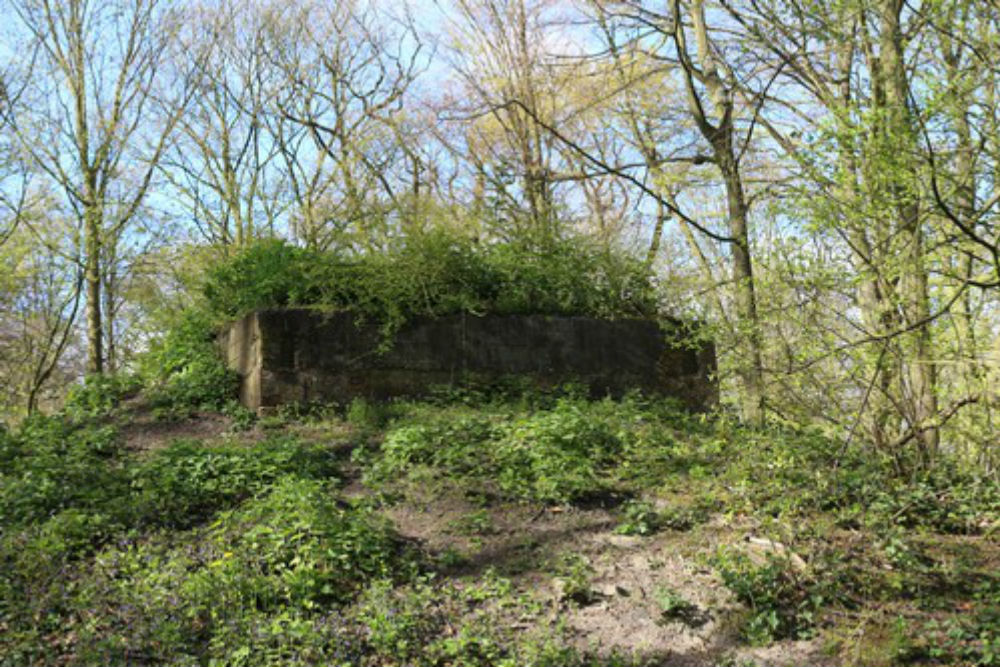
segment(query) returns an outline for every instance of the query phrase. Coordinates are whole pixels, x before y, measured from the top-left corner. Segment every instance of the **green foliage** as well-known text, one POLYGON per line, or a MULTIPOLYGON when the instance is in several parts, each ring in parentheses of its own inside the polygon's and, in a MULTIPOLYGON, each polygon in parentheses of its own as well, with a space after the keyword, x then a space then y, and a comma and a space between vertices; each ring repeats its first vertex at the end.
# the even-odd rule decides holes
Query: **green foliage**
POLYGON ((449 524, 449 528, 461 534, 483 536, 496 534, 498 531, 488 510, 484 509, 480 509, 469 513, 459 519, 453 521, 449 524))
POLYGON ((366 630, 368 644, 376 653, 402 663, 419 660, 431 638, 443 631, 447 620, 441 605, 442 589, 430 582, 420 581, 402 593, 396 590, 395 582, 388 579, 375 580, 366 590, 359 605, 356 618, 366 630))
POLYGON ((666 621, 679 620, 687 624, 696 625, 703 621, 697 606, 688 600, 676 590, 668 586, 660 585, 653 590, 653 598, 662 612, 662 619, 666 621))
POLYGON ((274 239, 259 242, 210 270, 204 289, 209 310, 218 319, 232 319, 253 310, 295 305, 349 310, 382 326, 384 332, 391 332, 409 318, 460 313, 534 313, 590 315, 615 318, 653 315, 656 309, 649 274, 639 262, 621 254, 603 250, 581 238, 554 241, 538 246, 525 243, 488 245, 454 232, 437 229, 405 236, 382 253, 369 253, 351 258, 305 250, 274 239))
POLYGON ((323 612, 330 604, 347 602, 368 579, 408 571, 401 564, 399 544, 389 529, 365 512, 338 508, 321 482, 288 477, 278 480, 267 492, 233 511, 223 512, 211 526, 183 536, 176 546, 164 540, 110 547, 95 556, 93 573, 82 581, 74 604, 85 604, 98 612, 92 622, 79 625, 77 654, 92 661, 99 656, 124 657, 124 652, 147 654, 158 661, 184 660, 193 655, 210 664, 258 664, 257 650, 270 656, 271 665, 283 660, 308 657, 317 661, 347 647, 325 624, 323 612))
POLYGON ((401 407, 397 404, 382 402, 371 402, 362 397, 355 397, 348 406, 344 415, 346 422, 356 428, 363 435, 369 434, 386 426, 397 416, 401 407))
POLYGON ((9 526, 41 521, 69 507, 99 507, 121 492, 128 483, 115 462, 120 450, 115 428, 111 426, 82 425, 61 416, 48 417, 36 416, 25 421, 17 433, 6 435, 0 444, 0 526, 9 526))
POLYGON ((187 527, 200 522, 219 510, 236 505, 241 501, 266 489, 277 480, 289 475, 312 479, 328 479, 336 472, 335 464, 327 450, 315 445, 307 445, 288 437, 276 437, 250 447, 238 446, 207 448, 195 441, 179 441, 159 452, 149 460, 131 469, 129 475, 131 494, 129 501, 132 523, 140 526, 187 527))
POLYGON ((850 516, 863 511, 866 504, 885 489, 887 481, 894 476, 890 461, 855 446, 845 448, 839 443, 813 430, 774 427, 760 430, 750 429, 721 422, 712 437, 700 448, 704 465, 723 468, 719 481, 726 490, 726 500, 731 509, 763 515, 793 517, 818 511, 839 510, 850 516))
POLYGON ((252 244, 226 260, 215 265, 209 270, 203 290, 211 312, 220 317, 234 318, 256 309, 277 307, 308 302, 312 298, 307 290, 312 283, 308 275, 309 267, 319 261, 317 253, 296 247, 279 239, 263 239, 252 244))
POLYGON ((2 535, 0 542, 0 618, 9 642, 0 652, 0 664, 50 663, 67 650, 77 663, 119 662, 138 652, 156 660, 190 662, 218 660, 217 664, 261 664, 261 655, 277 665, 288 659, 333 657, 347 650, 339 626, 316 612, 325 605, 348 601, 367 578, 407 572, 397 539, 385 525, 367 513, 337 505, 326 489, 335 468, 328 449, 281 436, 252 446, 205 447, 188 440, 137 460, 119 447, 113 427, 52 417, 28 419, 16 433, 0 432, 2 535), (66 632, 73 645, 50 645, 39 638, 51 632, 66 632), (169 538, 154 531, 172 529, 169 538), (209 527, 197 525, 214 517, 209 527))
POLYGON ((711 561, 724 583, 736 596, 738 600, 748 606, 750 614, 743 627, 743 633, 747 640, 755 644, 768 644, 776 640, 790 638, 805 638, 812 635, 823 599, 799 573, 795 572, 786 559, 768 553, 765 563, 760 564, 744 553, 730 550, 720 550, 711 561))
POLYGON ((714 512, 721 509, 718 503, 709 497, 701 497, 688 504, 683 504, 667 507, 659 513, 659 522, 662 527, 677 531, 687 531, 698 525, 706 522, 714 512))
POLYGON ((232 420, 230 429, 235 432, 238 432, 250 430, 258 421, 258 416, 255 412, 244 406, 236 399, 231 399, 223 405, 221 412, 232 420))
POLYGON ((578 667, 586 664, 617 665, 618 661, 592 663, 547 631, 544 636, 525 636, 523 632, 508 630, 502 616, 496 617, 487 607, 506 607, 519 603, 512 594, 510 581, 495 576, 488 570, 481 582, 457 586, 430 578, 423 578, 401 589, 388 580, 376 580, 365 591, 353 617, 361 625, 369 654, 367 665, 438 667, 445 665, 457 667, 578 667))
POLYGON ((600 492, 605 485, 600 477, 600 471, 612 464, 622 447, 616 416, 610 411, 588 406, 585 402, 562 400, 551 411, 537 413, 513 422, 498 444, 499 484, 504 491, 515 496, 554 502, 570 502, 600 492))
POLYGON ((639 500, 628 500, 622 508, 620 523, 616 528, 618 534, 644 536, 653 534, 664 529, 679 531, 686 531, 707 520, 715 508, 713 503, 704 498, 698 498, 688 503, 668 506, 659 511, 649 503, 639 500))
POLYGON ((875 495, 866 519, 872 526, 895 526, 905 528, 925 528, 948 534, 978 534, 995 524, 1000 517, 1000 485, 990 479, 962 472, 956 466, 944 462, 913 480, 895 480, 891 488, 875 495))
POLYGON ((622 511, 622 519, 614 532, 625 535, 638 535, 645 536, 655 533, 662 527, 663 523, 661 516, 649 503, 632 500, 625 504, 622 511))
POLYGON ((132 374, 119 373, 115 374, 91 375, 87 376, 82 384, 74 385, 67 393, 64 408, 66 414, 77 419, 93 418, 110 414, 124 399, 138 391, 141 381, 132 374))
POLYGON ((589 562, 582 556, 574 555, 565 555, 557 565, 556 569, 561 585, 561 599, 582 605, 589 604, 596 601, 597 595, 591 584, 593 569, 589 562))
POLYGON ((5 434, 0 440, 0 461, 3 465, 0 489, 0 525, 9 526, 41 521, 67 508, 102 512, 124 525, 186 526, 194 524, 220 508, 228 507, 266 488, 277 478, 290 474, 314 478, 329 478, 336 470, 329 452, 320 446, 303 444, 291 438, 274 438, 247 448, 239 446, 207 448, 194 441, 178 441, 138 464, 126 465, 115 427, 76 423, 61 417, 37 417, 26 421, 17 434, 5 434))
POLYGON ((338 507, 325 485, 318 481, 288 477, 280 480, 263 496, 219 517, 209 532, 208 539, 223 562, 213 561, 212 565, 235 577, 262 577, 271 579, 272 590, 263 596, 257 594, 257 606, 276 603, 280 606, 295 604, 308 608, 324 604, 348 601, 363 583, 372 578, 403 574, 401 544, 386 524, 363 510, 338 507))
POLYGON ((649 276, 638 261, 623 255, 601 250, 582 239, 566 239, 534 249, 513 244, 493 246, 487 255, 497 286, 493 313, 544 312, 559 314, 582 314, 611 318, 626 316, 639 317, 655 313, 649 276))
MULTIPOLYGON (((893 655, 970 665, 990 665, 996 656, 995 549, 987 544, 996 519, 996 488, 956 468, 938 467, 915 479, 895 477, 890 463, 809 431, 779 428, 749 430, 724 419, 685 414, 664 403, 640 398, 590 401, 572 391, 534 392, 512 386, 463 388, 440 393, 429 402, 355 403, 320 415, 297 406, 275 417, 263 440, 211 447, 187 440, 141 454, 125 451, 115 433, 114 389, 89 388, 76 413, 28 420, 15 430, 0 429, 0 625, 0 664, 110 664, 141 658, 149 664, 264 665, 302 664, 472 666, 640 664, 625 658, 581 656, 546 620, 541 640, 506 629, 511 617, 542 620, 551 603, 492 573, 468 576, 481 554, 450 550, 418 562, 378 513, 385 498, 404 498, 417 486, 451 489, 484 503, 444 526, 479 543, 507 541, 492 521, 509 511, 529 514, 550 503, 584 503, 591 498, 656 498, 656 505, 636 499, 621 506, 619 532, 642 535, 665 529, 696 531, 692 536, 664 535, 656 539, 701 545, 701 531, 725 537, 727 521, 779 531, 808 565, 779 552, 766 557, 723 549, 711 559, 723 582, 746 607, 742 633, 752 643, 811 636, 826 621, 899 606, 913 625, 890 648, 893 655), (355 458, 377 494, 355 505, 335 496, 338 448, 327 445, 330 436, 355 439, 355 458), (324 443, 304 444, 284 431, 304 419, 295 429, 324 443), (497 500, 536 503, 525 510, 497 500), (943 545, 944 533, 962 533, 943 545)), ((560 556, 526 540, 503 571, 549 568, 565 604, 595 603, 592 562, 581 556, 560 556)), ((712 615, 662 584, 650 591, 658 620, 698 627, 712 615)))
POLYGON ((455 476, 469 475, 481 476, 493 473, 493 463, 485 452, 495 435, 493 422, 487 418, 471 417, 460 417, 453 419, 436 420, 425 424, 407 425, 390 430, 383 443, 381 451, 382 456, 375 473, 381 477, 406 471, 416 465, 424 464, 439 468, 455 476))
POLYGON ((537 412, 520 418, 454 417, 401 426, 389 431, 382 446, 381 454, 368 473, 371 480, 385 480, 419 466, 429 466, 453 478, 467 478, 494 485, 505 497, 557 503, 575 502, 602 491, 608 483, 607 474, 623 448, 619 404, 612 401, 591 404, 579 399, 560 399, 551 410, 537 412))
MULTIPOLYGON (((342 623, 325 614, 330 605, 346 603, 368 579, 407 576, 412 570, 397 538, 384 523, 363 510, 337 506, 323 482, 283 476, 257 497, 232 510, 221 512, 210 526, 136 542, 126 538, 101 550, 86 564, 75 565, 60 557, 52 535, 71 536, 94 519, 82 513, 61 516, 59 529, 51 526, 27 542, 4 542, 0 551, 5 567, 0 587, 5 599, 0 611, 20 637, 23 650, 44 651, 45 647, 32 641, 34 632, 47 632, 61 625, 72 645, 50 649, 68 651, 77 663, 120 662, 133 655, 144 655, 153 662, 198 662, 208 664, 282 664, 296 660, 321 663, 352 651, 342 623)), ((0 653, 0 662, 14 655, 13 647, 0 653)))
POLYGON ((213 321, 206 313, 193 309, 186 312, 178 323, 160 340, 155 342, 142 361, 143 374, 149 387, 149 398, 154 407, 167 415, 182 415, 194 410, 221 410, 235 398, 237 390, 237 378, 235 373, 226 368, 214 340, 216 332, 213 321))
POLYGON ((1000 663, 1000 578, 994 576, 979 583, 971 610, 960 617, 943 620, 932 619, 919 628, 919 636, 928 656, 939 661, 953 661, 980 667, 988 667, 1000 663))

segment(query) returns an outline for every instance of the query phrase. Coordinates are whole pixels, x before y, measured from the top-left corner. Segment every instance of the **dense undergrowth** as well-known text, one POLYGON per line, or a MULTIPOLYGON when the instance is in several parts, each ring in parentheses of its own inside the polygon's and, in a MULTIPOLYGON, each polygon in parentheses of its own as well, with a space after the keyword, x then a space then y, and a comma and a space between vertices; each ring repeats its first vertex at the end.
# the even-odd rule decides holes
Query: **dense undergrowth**
MULTIPOLYGON (((640 656, 588 656, 549 631, 535 635, 507 631, 497 615, 512 608, 539 615, 538 600, 513 589, 502 571, 463 581, 449 578, 451 562, 402 540, 380 511, 413 484, 456 490, 483 507, 464 521, 462 531, 488 535, 491 507, 501 505, 615 507, 621 534, 648 536, 672 532, 695 536, 713 521, 747 522, 789 550, 754 557, 736 544, 704 554, 704 562, 745 609, 735 621, 748 645, 823 635, 847 655, 855 639, 840 636, 843 618, 879 618, 885 632, 877 648, 883 660, 860 664, 996 664, 1000 591, 996 553, 968 546, 989 543, 1000 515, 1000 493, 995 486, 946 466, 913 480, 895 477, 891 463, 804 430, 749 430, 721 417, 688 415, 660 399, 587 400, 571 387, 556 393, 450 391, 424 402, 365 403, 318 411, 288 410, 261 423, 211 445, 184 439, 149 453, 125 450, 118 429, 129 416, 117 400, 129 387, 109 383, 77 392, 64 414, 30 420, 0 435, 0 523, 0 664, 176 664, 515 665, 644 664, 640 656), (340 491, 345 474, 362 475, 371 494, 351 501, 340 491), (314 433, 340 432, 339 439, 293 435, 295 424, 311 424, 314 433)), ((586 564, 566 558, 544 565, 566 580, 567 604, 591 604, 586 564)), ((692 606, 674 591, 659 592, 664 615, 691 613, 692 606)))
POLYGON ((352 311, 392 329, 411 317, 444 315, 462 312, 507 314, 530 313, 588 315, 610 318, 651 316, 657 308, 650 272, 632 257, 601 248, 582 238, 549 241, 543 244, 515 243, 485 244, 463 235, 440 230, 408 236, 381 252, 348 256, 303 249, 278 240, 261 241, 211 269, 204 284, 206 310, 218 318, 234 318, 256 309, 289 306, 315 306, 352 311))

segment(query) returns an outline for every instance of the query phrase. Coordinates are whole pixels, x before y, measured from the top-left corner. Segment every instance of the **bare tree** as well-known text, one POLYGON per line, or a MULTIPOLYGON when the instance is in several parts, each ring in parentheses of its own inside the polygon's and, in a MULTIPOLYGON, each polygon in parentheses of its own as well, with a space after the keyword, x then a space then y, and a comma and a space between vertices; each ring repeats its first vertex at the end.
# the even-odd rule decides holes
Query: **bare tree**
POLYGON ((71 239, 72 222, 63 219, 47 210, 54 202, 42 192, 26 201, 17 214, 21 223, 10 234, 6 243, 0 247, 0 260, 6 269, 0 283, 0 372, 5 380, 0 395, 0 402, 8 412, 30 414, 61 393, 63 382, 75 373, 72 363, 67 363, 66 353, 76 342, 75 330, 81 303, 83 276, 71 239))
POLYGON ((480 199, 489 185, 494 206, 514 211, 505 224, 520 226, 520 218, 528 222, 525 228, 511 230, 516 234, 534 234, 549 238, 556 236, 556 186, 560 182, 558 142, 544 129, 545 125, 569 129, 558 109, 570 109, 570 73, 560 72, 552 60, 562 26, 556 15, 556 3, 544 0, 455 0, 452 6, 454 16, 449 25, 448 57, 458 86, 442 109, 442 118, 464 125, 463 145, 455 145, 473 165, 480 199))
POLYGON ((32 165, 62 190, 67 205, 78 223, 85 286, 89 373, 102 373, 106 362, 102 341, 102 249, 126 228, 140 209, 179 112, 178 98, 187 92, 176 88, 169 92, 160 80, 161 69, 168 56, 176 26, 168 3, 157 0, 12 0, 11 6, 26 39, 20 46, 36 60, 26 95, 31 99, 32 113, 18 118, 15 129, 20 147, 30 158, 32 165))
POLYGON ((319 242, 325 234, 314 226, 331 223, 356 232, 347 244, 377 245, 396 214, 404 208, 401 195, 408 187, 408 149, 398 128, 408 92, 424 63, 421 43, 409 16, 391 17, 372 2, 357 0, 337 4, 300 2, 273 9, 265 47, 270 62, 281 71, 283 86, 272 102, 281 121, 279 149, 301 203, 298 220, 309 243, 319 242), (294 127, 305 130, 312 146, 304 144, 294 127))
POLYGON ((270 10, 258 3, 241 0, 227 0, 213 6, 192 9, 188 16, 191 27, 183 40, 182 69, 193 71, 192 86, 195 93, 189 106, 178 122, 178 135, 160 167, 187 208, 198 230, 208 241, 223 248, 243 245, 255 237, 259 228, 273 232, 285 208, 280 193, 286 183, 281 171, 279 142, 274 137, 269 122, 270 106, 282 83, 278 69, 266 59, 265 41, 270 10))
MULTIPOLYGON (((725 218, 727 234, 709 234, 712 239, 724 242, 730 255, 729 267, 736 312, 732 323, 739 343, 738 375, 741 381, 742 416, 752 424, 763 421, 765 397, 761 332, 750 240, 750 201, 746 191, 743 162, 753 137, 754 122, 740 122, 752 117, 753 109, 740 94, 748 84, 739 78, 739 67, 723 59, 723 50, 713 36, 702 0, 687 2, 672 0, 666 12, 652 9, 642 2, 592 2, 611 64, 617 70, 625 106, 626 126, 639 154, 641 165, 664 184, 667 166, 709 164, 716 169, 726 201, 725 218), (655 74, 668 72, 678 79, 687 114, 678 124, 693 126, 699 138, 699 144, 686 143, 679 152, 658 136, 646 114, 640 113, 628 96, 655 74), (645 58, 649 64, 636 68, 635 57, 645 58), (629 32, 624 41, 617 35, 619 27, 629 32)), ((654 254, 666 219, 681 212, 675 191, 655 187, 642 183, 646 192, 652 194, 658 209, 651 250, 654 254)), ((690 215, 676 215, 706 277, 712 272, 692 230, 707 232, 705 226, 694 223, 690 215)), ((725 314, 719 301, 720 316, 725 314)))

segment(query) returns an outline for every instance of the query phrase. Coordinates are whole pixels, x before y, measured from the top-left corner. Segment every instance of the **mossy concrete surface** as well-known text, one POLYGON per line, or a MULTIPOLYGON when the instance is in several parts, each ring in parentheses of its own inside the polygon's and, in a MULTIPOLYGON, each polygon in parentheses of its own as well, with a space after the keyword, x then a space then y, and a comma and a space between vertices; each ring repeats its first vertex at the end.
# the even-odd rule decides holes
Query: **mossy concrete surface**
POLYGON ((219 337, 229 366, 240 375, 242 404, 256 410, 296 402, 333 401, 346 402, 356 397, 379 400, 400 396, 420 396, 433 386, 471 382, 495 382, 510 376, 525 378, 542 387, 576 381, 588 387, 593 396, 620 396, 632 389, 675 397, 692 410, 705 410, 716 403, 719 391, 714 381, 715 351, 710 343, 694 346, 669 342, 678 338, 681 323, 643 320, 606 320, 575 316, 527 315, 458 315, 410 321, 389 337, 374 323, 359 322, 353 313, 327 313, 307 308, 257 311, 227 326, 219 337))

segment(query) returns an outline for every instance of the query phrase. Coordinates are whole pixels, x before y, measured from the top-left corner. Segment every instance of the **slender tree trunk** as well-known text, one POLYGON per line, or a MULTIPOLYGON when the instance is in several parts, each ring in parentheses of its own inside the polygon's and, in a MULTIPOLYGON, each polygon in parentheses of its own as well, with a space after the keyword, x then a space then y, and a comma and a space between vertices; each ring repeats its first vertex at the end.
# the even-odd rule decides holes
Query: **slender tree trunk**
POLYGON ((104 372, 103 340, 100 261, 101 239, 101 212, 99 206, 91 201, 85 207, 85 247, 86 251, 85 268, 87 332, 88 336, 87 373, 100 374, 104 372))
POLYGON ((103 374, 102 320, 100 254, 102 246, 103 208, 99 199, 97 166, 91 163, 91 139, 88 121, 87 92, 87 71, 84 47, 82 7, 72 3, 69 13, 69 48, 71 62, 63 63, 70 75, 69 84, 73 94, 74 104, 73 112, 75 140, 77 155, 82 172, 84 264, 84 277, 86 289, 86 313, 88 338, 87 373, 103 374))
POLYGON ((651 241, 646 254, 644 265, 648 268, 652 267, 660 249, 663 230, 668 217, 668 213, 666 208, 662 202, 658 202, 656 221, 652 233, 651 241))
POLYGON ((891 184, 890 191, 897 213, 900 233, 905 249, 899 285, 902 305, 907 327, 913 329, 904 335, 904 374, 909 390, 904 396, 910 412, 910 427, 915 430, 923 463, 929 462, 937 453, 939 434, 933 423, 937 416, 936 366, 932 356, 929 321, 930 310, 924 241, 920 205, 916 185, 918 181, 917 167, 909 156, 915 153, 912 149, 915 142, 913 123, 908 103, 908 83, 903 48, 903 36, 900 22, 903 0, 882 0, 880 7, 880 72, 876 73, 884 87, 886 111, 885 118, 886 146, 898 149, 894 159, 900 160, 901 174, 904 182, 891 184))
POLYGON ((749 423, 758 424, 763 422, 764 410, 763 366, 761 347, 762 343, 748 232, 748 209, 738 168, 733 151, 731 130, 724 124, 715 143, 715 154, 724 180, 727 198, 727 218, 730 236, 734 241, 729 245, 732 256, 732 275, 735 292, 735 299, 744 356, 740 368, 744 391, 742 407, 744 417, 749 423))
POLYGON ((744 420, 752 424, 762 424, 764 417, 764 395, 762 341, 758 312, 748 228, 749 208, 746 199, 735 144, 733 89, 736 84, 727 80, 716 58, 707 27, 703 0, 693 0, 690 7, 690 17, 695 36, 699 68, 688 57, 688 48, 681 19, 680 0, 674 0, 674 40, 685 75, 689 110, 701 134, 712 147, 714 160, 721 173, 727 201, 727 222, 730 238, 731 270, 735 293, 738 344, 740 352, 738 371, 742 386, 741 406, 744 420), (714 108, 713 119, 706 112, 706 105, 694 82, 695 78, 701 80, 714 108))
MULTIPOLYGON (((854 39, 842 41, 835 49, 836 85, 824 102, 842 124, 837 151, 842 179, 838 186, 837 197, 845 209, 845 228, 853 254, 852 261, 859 280, 857 288, 857 299, 865 329, 869 335, 880 336, 890 332, 892 306, 888 299, 889 291, 882 285, 868 225, 850 219, 850 209, 860 208, 859 182, 862 172, 859 162, 860 147, 850 120, 853 102, 852 73, 857 46, 854 39)), ((883 449, 891 439, 889 430, 893 408, 890 398, 890 390, 895 381, 894 368, 884 343, 867 355, 871 362, 870 390, 866 390, 866 396, 863 416, 869 436, 877 449, 883 449)), ((857 18, 845 11, 838 16, 845 25, 850 25, 852 35, 857 35, 857 18)))
MULTIPOLYGON (((939 37, 949 86, 955 98, 952 114, 956 135, 956 148, 954 172, 956 213, 970 226, 975 227, 973 218, 976 207, 975 150, 969 118, 971 102, 963 91, 963 74, 961 70, 961 44, 944 32, 939 37)), ((957 341, 967 380, 973 382, 981 376, 981 367, 977 360, 977 343, 974 328, 970 291, 966 290, 958 299, 956 315, 957 341)), ((958 273, 964 281, 971 280, 973 273, 973 257, 971 253, 961 253, 958 259, 958 273)))
POLYGON ((118 371, 117 346, 117 334, 115 328, 115 304, 116 290, 115 257, 109 257, 104 271, 105 273, 104 283, 102 287, 103 293, 104 309, 102 316, 105 335, 104 340, 104 365, 106 372, 113 374, 118 371))

